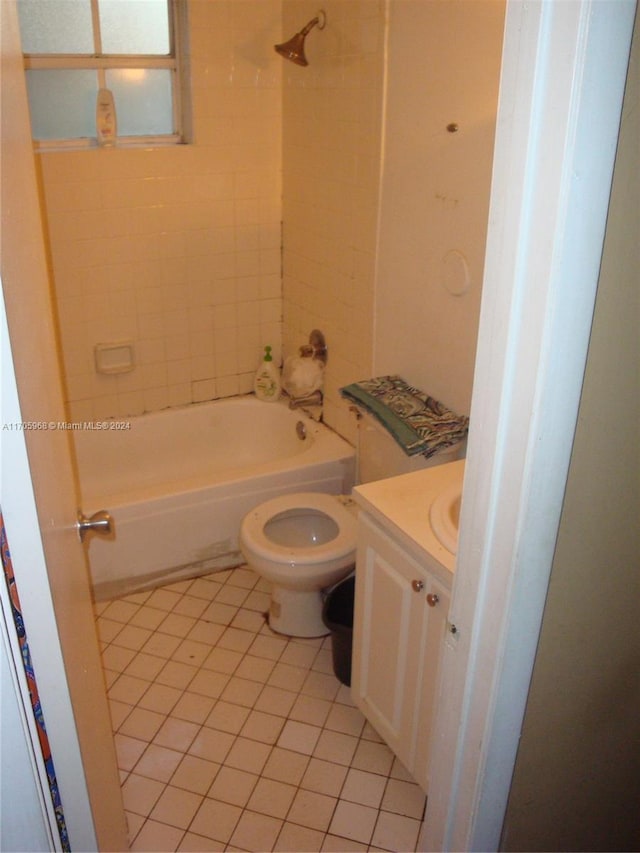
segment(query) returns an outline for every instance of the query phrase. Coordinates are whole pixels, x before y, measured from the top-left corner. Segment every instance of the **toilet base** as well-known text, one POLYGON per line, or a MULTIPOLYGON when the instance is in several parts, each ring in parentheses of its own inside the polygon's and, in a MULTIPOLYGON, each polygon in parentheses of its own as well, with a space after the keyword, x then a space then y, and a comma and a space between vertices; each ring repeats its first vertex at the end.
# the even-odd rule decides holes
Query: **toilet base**
POLYGON ((274 586, 271 593, 271 600, 268 619, 270 628, 275 632, 289 636, 309 638, 325 636, 330 633, 322 618, 323 596, 321 590, 295 590, 274 586))

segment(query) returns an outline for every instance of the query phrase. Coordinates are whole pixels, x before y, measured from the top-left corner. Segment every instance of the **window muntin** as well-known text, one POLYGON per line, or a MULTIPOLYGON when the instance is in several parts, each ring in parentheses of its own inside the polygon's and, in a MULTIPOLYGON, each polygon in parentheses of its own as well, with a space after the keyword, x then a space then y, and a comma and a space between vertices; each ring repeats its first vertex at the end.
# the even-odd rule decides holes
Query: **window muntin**
POLYGON ((96 144, 96 100, 99 89, 110 88, 114 95, 118 125, 118 144, 136 142, 182 142, 180 103, 177 0, 18 0, 34 140, 38 146, 54 147, 60 145, 88 146, 96 144))

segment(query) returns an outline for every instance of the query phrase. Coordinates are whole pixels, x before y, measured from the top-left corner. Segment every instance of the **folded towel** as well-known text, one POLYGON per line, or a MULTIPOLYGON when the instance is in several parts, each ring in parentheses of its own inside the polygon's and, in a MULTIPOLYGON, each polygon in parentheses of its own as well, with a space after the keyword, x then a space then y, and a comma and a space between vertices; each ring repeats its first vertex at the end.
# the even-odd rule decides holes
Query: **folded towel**
POLYGON ((435 399, 406 383, 400 376, 393 375, 375 378, 354 383, 339 389, 342 395, 370 412, 388 431, 408 456, 421 454, 428 458, 443 449, 461 441, 467 436, 469 421, 467 417, 457 415, 435 399))

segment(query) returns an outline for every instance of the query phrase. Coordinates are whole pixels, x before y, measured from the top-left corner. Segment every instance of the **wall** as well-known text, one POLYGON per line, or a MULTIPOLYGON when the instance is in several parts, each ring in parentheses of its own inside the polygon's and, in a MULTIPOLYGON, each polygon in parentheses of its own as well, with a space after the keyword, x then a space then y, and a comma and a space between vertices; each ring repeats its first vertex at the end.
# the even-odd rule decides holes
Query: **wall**
POLYGON ((640 292, 637 273, 640 260, 637 232, 640 191, 637 142, 640 131, 640 63, 637 19, 590 346, 566 494, 540 639, 503 832, 502 850, 639 850, 637 814, 640 778, 637 723, 638 695, 637 603, 640 597, 639 553, 640 469, 638 425, 640 421, 640 345, 637 322, 640 309, 640 292))
MULTIPOLYGON (((340 401, 338 389, 345 384, 371 375, 374 321, 374 285, 382 121, 385 20, 384 0, 357 2, 330 0, 322 4, 328 20, 324 31, 313 30, 305 42, 309 66, 304 69, 286 61, 283 66, 283 286, 284 320, 283 348, 286 355, 294 354, 315 327, 325 332, 329 354, 325 386, 325 421, 349 438, 355 439, 355 422, 340 401)), ((316 14, 317 4, 306 0, 283 0, 283 40, 291 36, 316 14)))
POLYGON ((262 344, 272 343, 276 357, 294 354, 315 327, 326 333, 329 351, 325 388, 325 421, 354 442, 356 423, 338 394, 341 385, 379 373, 398 372, 460 412, 468 413, 483 260, 503 13, 503 0, 365 0, 327 0, 327 28, 310 32, 306 45, 310 65, 305 69, 280 59, 271 46, 300 30, 318 11, 312 0, 188 0, 195 144, 170 148, 51 152, 40 155, 70 413, 75 419, 120 416, 249 391, 262 344), (133 372, 118 376, 98 375, 92 350, 96 342, 134 340, 138 364, 133 372), (442 255, 455 247, 468 259, 472 283, 468 295, 453 297, 442 288, 442 255), (445 124, 457 121, 459 133, 447 134, 445 124))
POLYGON ((392 0, 390 7, 384 173, 382 188, 376 305, 375 374, 397 373, 460 413, 469 414, 483 270, 505 6, 504 0, 392 0), (463 255, 468 266, 468 286, 461 277, 453 250, 463 255), (449 285, 462 295, 452 295, 443 285, 449 285), (446 127, 457 123, 458 132, 448 132, 446 127))
POLYGON ((69 414, 75 419, 120 416, 249 391, 264 343, 272 343, 278 355, 281 333, 280 231, 281 209, 281 61, 271 49, 281 32, 280 0, 188 0, 194 131, 193 145, 146 149, 59 151, 39 154, 46 207, 51 259, 64 358, 69 414), (133 372, 115 376, 95 373, 93 347, 98 342, 134 340, 137 364, 133 372))

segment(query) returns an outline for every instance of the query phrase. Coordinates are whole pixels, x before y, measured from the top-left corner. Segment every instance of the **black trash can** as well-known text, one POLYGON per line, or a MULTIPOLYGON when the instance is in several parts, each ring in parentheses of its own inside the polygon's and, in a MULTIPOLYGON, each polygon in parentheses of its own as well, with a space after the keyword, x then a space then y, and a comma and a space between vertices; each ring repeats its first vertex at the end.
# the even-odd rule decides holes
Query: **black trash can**
POLYGON ((336 676, 343 684, 350 686, 351 678, 352 647, 355 587, 355 577, 351 576, 334 587, 328 594, 324 602, 322 615, 324 623, 331 632, 333 669, 336 676))

